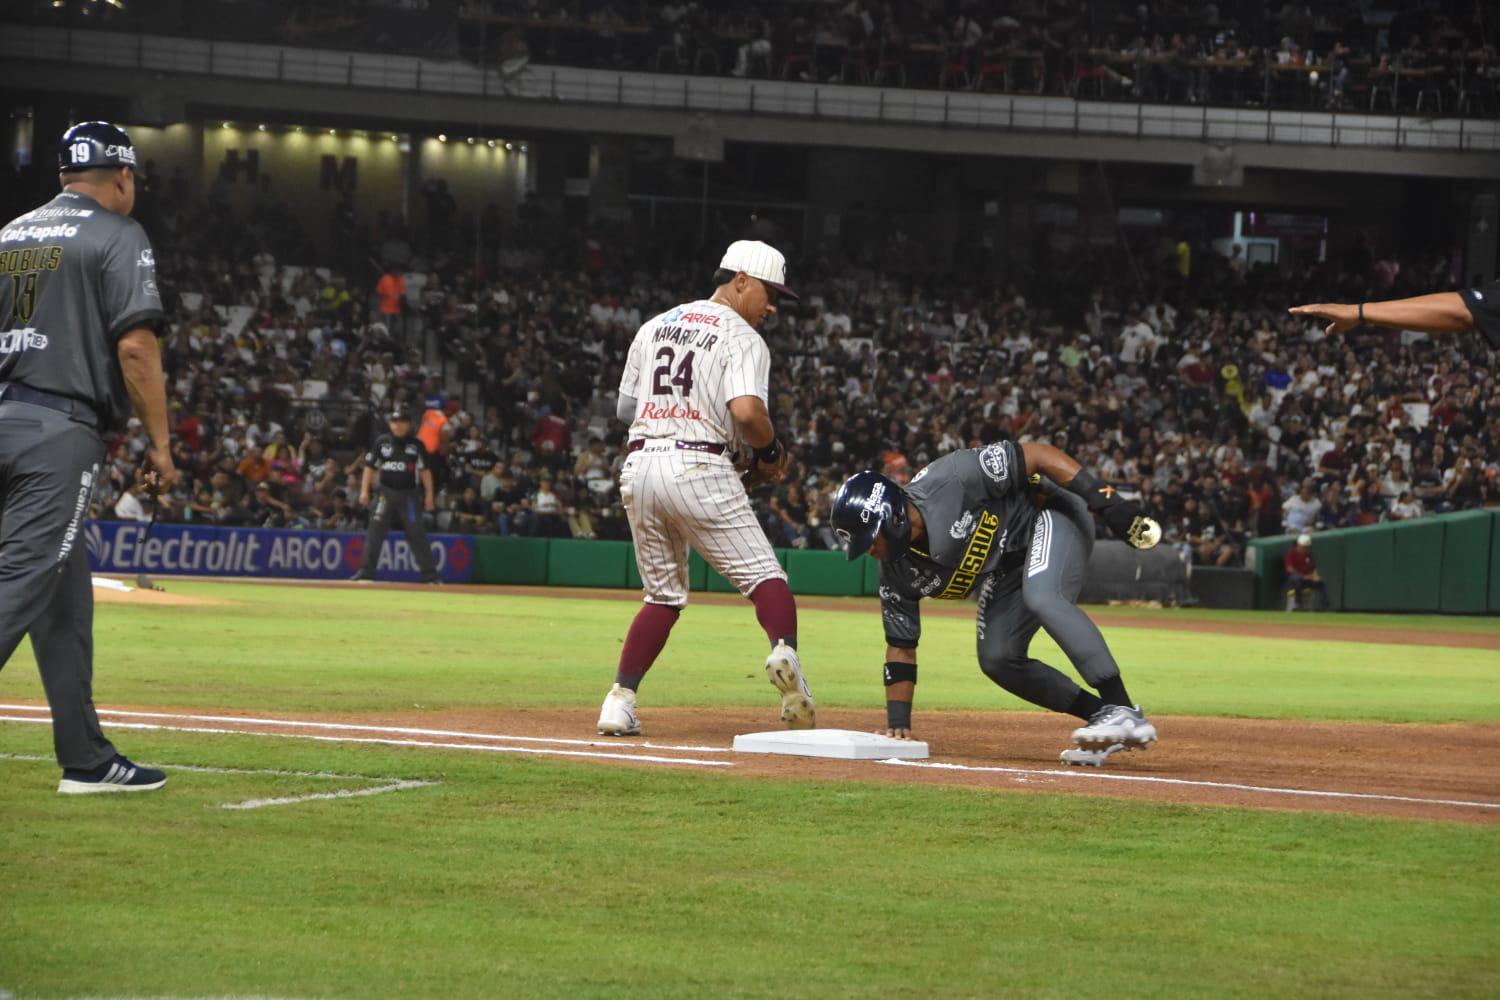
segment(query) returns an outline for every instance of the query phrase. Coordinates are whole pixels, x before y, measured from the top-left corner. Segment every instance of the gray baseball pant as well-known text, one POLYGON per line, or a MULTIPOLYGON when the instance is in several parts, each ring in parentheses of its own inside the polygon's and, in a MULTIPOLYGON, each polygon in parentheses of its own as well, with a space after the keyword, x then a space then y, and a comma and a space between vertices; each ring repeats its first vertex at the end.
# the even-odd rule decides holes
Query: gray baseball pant
POLYGON ((51 711, 56 759, 63 768, 92 769, 110 760, 117 751, 102 732, 93 702, 93 593, 84 532, 90 499, 104 449, 97 431, 56 411, 29 403, 0 401, 0 669, 6 664, 24 636, 29 634, 51 711))
POLYGON ((424 580, 436 577, 438 573, 423 520, 424 502, 416 491, 394 490, 379 487, 369 516, 362 573, 371 577, 375 575, 384 541, 390 530, 398 525, 405 534, 408 545, 424 580))
POLYGON ((1028 656, 1029 643, 1039 627, 1056 641, 1081 676, 1093 687, 1119 675, 1119 668, 1097 627, 1075 603, 1084 581, 1094 536, 1092 517, 1082 499, 1065 493, 1050 498, 1049 507, 1036 515, 1028 558, 1019 568, 987 576, 980 594, 977 627, 978 658, 982 671, 998 685, 1022 699, 1057 712, 1067 712, 1081 688, 1074 681, 1046 663, 1028 656))

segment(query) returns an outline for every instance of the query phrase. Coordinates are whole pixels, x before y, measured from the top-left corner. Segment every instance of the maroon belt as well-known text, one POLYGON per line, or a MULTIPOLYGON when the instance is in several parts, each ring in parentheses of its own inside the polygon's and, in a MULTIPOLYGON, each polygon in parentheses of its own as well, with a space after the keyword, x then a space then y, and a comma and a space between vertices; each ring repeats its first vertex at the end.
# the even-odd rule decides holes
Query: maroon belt
MULTIPOLYGON (((674 444, 677 449, 695 451, 718 455, 725 452, 726 446, 720 443, 676 440, 674 444)), ((648 439, 636 439, 628 442, 627 449, 630 453, 642 450, 648 444, 648 439)))

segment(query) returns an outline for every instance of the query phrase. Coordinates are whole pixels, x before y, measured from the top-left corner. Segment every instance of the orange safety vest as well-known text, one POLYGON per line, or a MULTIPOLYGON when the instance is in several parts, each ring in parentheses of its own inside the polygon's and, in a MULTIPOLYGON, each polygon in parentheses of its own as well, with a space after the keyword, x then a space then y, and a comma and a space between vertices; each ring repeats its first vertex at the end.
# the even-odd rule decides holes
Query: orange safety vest
POLYGON ((421 421, 421 425, 417 436, 427 450, 430 455, 438 456, 441 443, 442 429, 449 420, 440 410, 429 409, 424 412, 421 421))

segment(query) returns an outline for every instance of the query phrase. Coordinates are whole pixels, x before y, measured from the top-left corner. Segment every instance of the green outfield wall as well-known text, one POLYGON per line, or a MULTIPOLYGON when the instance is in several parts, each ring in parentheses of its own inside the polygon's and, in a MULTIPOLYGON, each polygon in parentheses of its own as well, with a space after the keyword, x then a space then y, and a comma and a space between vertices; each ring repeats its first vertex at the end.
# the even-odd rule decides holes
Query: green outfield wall
MULTIPOLYGON (((1421 519, 1312 533, 1312 551, 1325 581, 1331 610, 1482 614, 1500 612, 1500 510, 1474 510, 1421 519)), ((1280 535, 1252 541, 1257 608, 1277 608, 1285 605, 1283 555, 1295 542, 1294 536, 1280 535)))
MULTIPOLYGON (((1313 533, 1313 552, 1326 583, 1331 610, 1482 614, 1500 612, 1500 510, 1480 510, 1407 521, 1313 533)), ((479 536, 475 540, 474 583, 638 589, 641 585, 631 542, 479 536)), ((777 549, 777 556, 796 595, 872 596, 878 593, 878 564, 869 558, 849 562, 838 552, 777 549)), ((1252 562, 1256 575, 1256 607, 1274 609, 1284 606, 1282 557, 1296 540, 1283 534, 1252 541, 1252 562)), ((733 593, 735 589, 694 551, 689 561, 689 588, 695 592, 733 593)))
MULTIPOLYGON (((631 542, 566 539, 526 538, 511 536, 476 536, 473 583, 516 584, 639 589, 641 584, 631 542)), ((789 586, 797 594, 858 596, 877 593, 878 564, 871 560, 848 561, 842 553, 777 548, 777 558, 788 574, 789 586)), ((736 593, 736 589, 704 561, 695 550, 689 558, 689 589, 694 592, 736 593)))

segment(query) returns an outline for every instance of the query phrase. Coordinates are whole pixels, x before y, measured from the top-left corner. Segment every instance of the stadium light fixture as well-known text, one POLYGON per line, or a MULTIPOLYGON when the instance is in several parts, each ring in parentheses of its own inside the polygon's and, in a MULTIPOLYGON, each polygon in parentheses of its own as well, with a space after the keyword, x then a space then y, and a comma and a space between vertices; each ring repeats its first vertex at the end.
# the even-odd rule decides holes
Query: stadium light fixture
POLYGON ((337 136, 337 132, 336 129, 330 128, 327 133, 331 136, 337 136))
POLYGON ((221 122, 221 129, 227 130, 232 127, 231 123, 227 121, 221 122))
POLYGON ((257 126, 257 130, 262 133, 268 132, 268 126, 262 123, 257 126))
POLYGON ((470 145, 474 145, 476 143, 476 139, 473 137, 468 137, 466 142, 470 145))
POLYGON ((445 143, 448 141, 448 137, 445 133, 440 133, 437 138, 439 142, 445 143))
POLYGON ((510 152, 513 148, 513 144, 508 141, 505 144, 505 149, 510 152))

